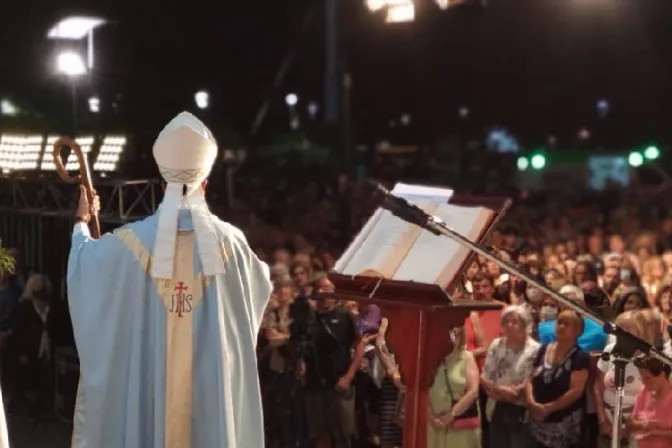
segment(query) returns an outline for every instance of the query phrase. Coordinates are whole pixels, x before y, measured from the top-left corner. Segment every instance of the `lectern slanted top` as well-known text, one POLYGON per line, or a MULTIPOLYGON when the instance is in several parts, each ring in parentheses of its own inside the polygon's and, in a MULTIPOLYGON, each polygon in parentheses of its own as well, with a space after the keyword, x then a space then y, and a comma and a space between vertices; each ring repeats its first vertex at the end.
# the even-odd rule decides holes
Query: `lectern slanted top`
MULTIPOLYGON (((377 210, 338 262, 329 277, 335 285, 335 298, 379 305, 389 322, 387 339, 399 362, 402 378, 407 390, 403 448, 425 448, 427 436, 428 391, 440 362, 451 349, 449 334, 451 328, 462 325, 472 310, 498 309, 500 305, 494 303, 466 300, 454 300, 445 292, 457 284, 470 258, 470 253, 454 241, 434 235, 413 225, 407 224, 383 210, 377 210)), ((485 237, 510 203, 505 199, 485 200, 489 207, 477 206, 473 197, 463 201, 452 196, 452 191, 433 189, 429 198, 424 187, 405 186, 402 195, 429 213, 439 217, 460 233, 478 244, 485 237)))

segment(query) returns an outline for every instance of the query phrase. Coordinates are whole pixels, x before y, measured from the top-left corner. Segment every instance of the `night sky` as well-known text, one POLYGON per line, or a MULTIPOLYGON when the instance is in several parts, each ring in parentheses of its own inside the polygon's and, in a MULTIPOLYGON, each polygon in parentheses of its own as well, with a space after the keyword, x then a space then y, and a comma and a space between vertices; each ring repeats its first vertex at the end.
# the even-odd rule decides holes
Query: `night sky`
MULTIPOLYGON (((484 15, 460 10, 441 12, 430 0, 416 0, 419 15, 413 24, 386 25, 380 16, 369 14, 360 0, 341 0, 340 14, 342 59, 353 76, 353 118, 355 135, 383 135, 388 122, 403 113, 411 113, 416 134, 436 136, 462 126, 456 110, 461 106, 469 106, 471 127, 502 123, 532 146, 552 134, 570 141, 581 126, 597 127, 595 102, 603 97, 611 101, 612 113, 603 126, 614 144, 652 139, 672 141, 672 128, 668 125, 672 98, 672 3, 668 0, 492 0, 484 15)), ((83 97, 95 92, 104 103, 118 102, 119 112, 110 122, 153 133, 180 110, 193 108, 193 93, 200 88, 210 91, 213 102, 205 121, 226 121, 242 135, 248 134, 252 119, 271 90, 272 81, 285 54, 297 42, 297 57, 286 79, 277 93, 264 131, 269 132, 288 126, 283 96, 294 90, 305 104, 310 100, 322 101, 323 45, 324 26, 321 0, 181 2, 178 9, 158 3, 99 0, 94 10, 83 2, 23 0, 4 2, 0 16, 0 92, 28 102, 48 115, 68 113, 66 85, 53 71, 54 44, 46 41, 46 31, 58 19, 69 14, 97 14, 113 21, 96 34, 96 71, 91 85, 79 87, 83 97), (315 15, 307 31, 300 36, 299 28, 312 7, 315 15)))

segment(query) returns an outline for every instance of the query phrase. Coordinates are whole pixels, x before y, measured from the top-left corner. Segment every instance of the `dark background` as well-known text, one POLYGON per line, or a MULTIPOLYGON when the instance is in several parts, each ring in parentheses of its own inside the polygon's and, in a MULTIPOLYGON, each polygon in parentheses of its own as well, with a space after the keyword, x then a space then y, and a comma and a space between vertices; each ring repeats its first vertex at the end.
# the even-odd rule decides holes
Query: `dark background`
MULTIPOLYGON (((384 136, 389 120, 410 112, 417 140, 463 126, 457 112, 460 106, 469 106, 472 126, 505 125, 528 145, 539 144, 551 133, 560 140, 574 138, 579 127, 607 127, 606 142, 616 144, 669 139, 668 111, 672 93, 672 4, 667 0, 492 0, 484 14, 458 10, 440 11, 430 0, 416 0, 419 15, 414 23, 390 25, 368 12, 361 0, 340 0, 341 51, 353 78, 353 125, 356 135, 384 136), (599 121, 594 106, 601 97, 609 100, 613 109, 606 123, 599 121)), ((244 138, 249 132, 251 120, 266 97, 284 54, 298 40, 298 56, 277 94, 262 134, 287 127, 287 111, 282 98, 289 91, 297 92, 302 101, 322 101, 324 15, 320 3, 309 0, 264 1, 176 2, 174 7, 162 2, 100 0, 93 2, 21 0, 4 2, 0 14, 0 94, 10 94, 48 116, 69 115, 68 85, 53 72, 54 44, 46 40, 46 32, 57 20, 69 14, 97 14, 113 21, 96 33, 96 69, 91 86, 82 86, 82 95, 95 92, 104 103, 117 102, 117 111, 108 113, 106 124, 153 134, 180 110, 192 108, 194 91, 208 89, 212 105, 205 120, 225 121, 244 138), (318 9, 308 31, 297 37, 299 25, 314 3, 318 9)))

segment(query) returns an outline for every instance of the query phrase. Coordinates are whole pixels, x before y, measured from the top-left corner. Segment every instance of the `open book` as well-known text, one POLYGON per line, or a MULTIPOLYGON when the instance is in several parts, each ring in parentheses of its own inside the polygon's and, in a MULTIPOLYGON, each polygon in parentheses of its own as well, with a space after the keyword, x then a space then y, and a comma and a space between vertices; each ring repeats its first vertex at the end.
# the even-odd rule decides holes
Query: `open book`
MULTIPOLYGON (((405 222, 384 209, 378 209, 369 220, 336 264, 334 269, 341 274, 380 277, 387 279, 435 284, 445 287, 452 281, 464 263, 470 251, 451 239, 443 236, 438 236, 415 225, 405 222)), ((467 207, 446 203, 452 196, 452 190, 398 184, 392 192, 414 203, 428 213, 441 219, 452 229, 473 242, 483 234, 495 212, 484 207, 467 207)))

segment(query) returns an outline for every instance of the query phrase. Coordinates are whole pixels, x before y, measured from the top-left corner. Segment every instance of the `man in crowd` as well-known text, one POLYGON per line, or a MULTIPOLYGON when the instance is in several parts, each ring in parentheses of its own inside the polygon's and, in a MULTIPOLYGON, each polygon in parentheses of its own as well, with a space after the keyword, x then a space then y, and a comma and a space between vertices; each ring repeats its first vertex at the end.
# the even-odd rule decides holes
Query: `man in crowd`
POLYGON ((360 367, 364 352, 362 340, 352 313, 345 308, 336 306, 336 301, 327 295, 335 289, 333 285, 326 277, 315 281, 314 293, 320 295, 316 301, 316 309, 313 315, 312 330, 312 346, 306 353, 305 366, 306 402, 309 436, 315 443, 316 448, 346 448, 351 446, 351 441, 355 434, 355 400, 353 382, 355 375, 360 367))

